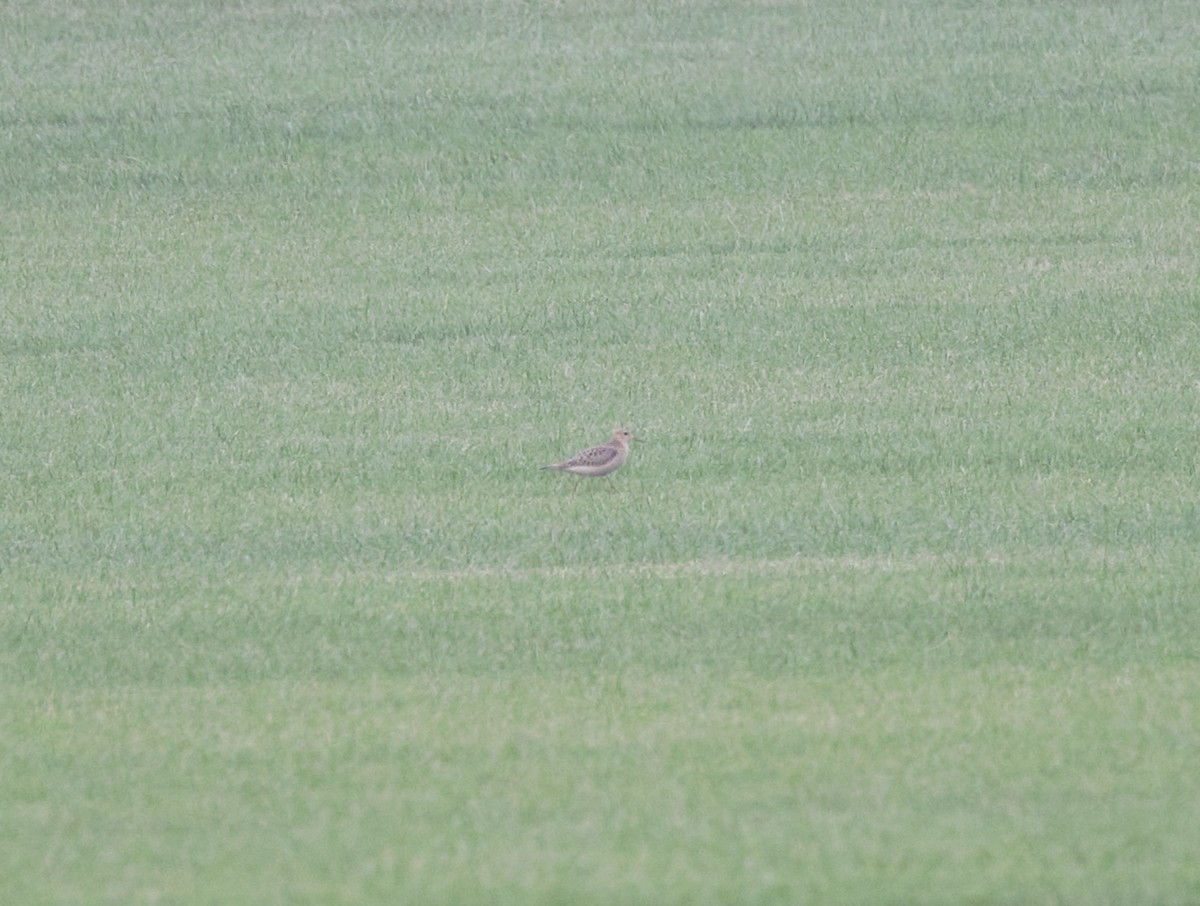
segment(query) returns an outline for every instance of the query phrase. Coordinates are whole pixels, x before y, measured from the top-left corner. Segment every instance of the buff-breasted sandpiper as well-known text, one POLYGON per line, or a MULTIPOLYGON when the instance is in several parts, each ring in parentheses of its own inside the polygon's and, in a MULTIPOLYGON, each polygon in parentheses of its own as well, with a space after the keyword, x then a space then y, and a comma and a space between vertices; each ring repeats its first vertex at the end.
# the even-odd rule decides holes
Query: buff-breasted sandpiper
MULTIPOLYGON (((611 487, 611 474, 623 465, 628 458, 631 442, 638 439, 628 429, 623 428, 614 430, 611 441, 587 449, 564 461, 544 466, 542 468, 562 471, 581 477, 609 477, 611 487)), ((577 482, 573 491, 577 491, 579 482, 577 482)))

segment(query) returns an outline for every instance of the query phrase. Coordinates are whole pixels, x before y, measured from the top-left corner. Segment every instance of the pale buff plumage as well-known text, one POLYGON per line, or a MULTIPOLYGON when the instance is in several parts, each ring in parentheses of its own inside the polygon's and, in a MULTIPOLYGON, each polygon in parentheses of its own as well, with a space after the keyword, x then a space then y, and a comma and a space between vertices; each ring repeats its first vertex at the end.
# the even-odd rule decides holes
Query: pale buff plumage
MULTIPOLYGON (((627 429, 622 428, 614 431, 610 441, 587 449, 564 461, 547 465, 541 468, 558 470, 582 477, 608 477, 625 463, 629 455, 631 442, 638 439, 627 429)), ((579 487, 577 482, 575 490, 579 487)))

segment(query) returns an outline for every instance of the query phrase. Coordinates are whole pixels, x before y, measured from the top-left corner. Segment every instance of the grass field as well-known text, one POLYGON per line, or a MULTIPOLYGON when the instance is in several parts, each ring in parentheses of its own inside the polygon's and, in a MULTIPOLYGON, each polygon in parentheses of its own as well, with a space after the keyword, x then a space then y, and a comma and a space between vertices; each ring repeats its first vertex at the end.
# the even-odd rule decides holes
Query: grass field
POLYGON ((0 901, 6 904, 1101 904, 1183 906, 1200 899, 1200 18, 1186 0, 683 2, 44 0, 0 8, 0 901), (537 470, 627 424, 643 439, 610 490, 537 470))

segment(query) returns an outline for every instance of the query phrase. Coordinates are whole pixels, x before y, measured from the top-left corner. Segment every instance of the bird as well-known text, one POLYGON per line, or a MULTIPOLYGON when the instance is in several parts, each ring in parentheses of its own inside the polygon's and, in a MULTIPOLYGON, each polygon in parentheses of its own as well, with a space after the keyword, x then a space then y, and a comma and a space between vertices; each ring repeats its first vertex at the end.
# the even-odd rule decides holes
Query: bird
MULTIPOLYGON (((641 439, 635 437, 629 429, 620 428, 613 431, 611 441, 584 450, 564 461, 543 466, 540 468, 563 471, 580 477, 608 477, 611 489, 611 474, 624 464, 629 454, 631 441, 641 439)), ((572 493, 578 490, 579 482, 576 483, 572 493)))

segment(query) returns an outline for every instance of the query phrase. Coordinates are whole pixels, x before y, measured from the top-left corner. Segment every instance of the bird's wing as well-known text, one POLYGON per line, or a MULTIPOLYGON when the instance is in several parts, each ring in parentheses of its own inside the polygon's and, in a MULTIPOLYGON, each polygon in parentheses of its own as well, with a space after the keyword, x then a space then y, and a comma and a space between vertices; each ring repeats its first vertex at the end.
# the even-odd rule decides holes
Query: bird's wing
POLYGON ((581 452, 571 459, 569 464, 574 465, 601 466, 611 462, 618 454, 617 448, 611 445, 600 445, 581 452))

